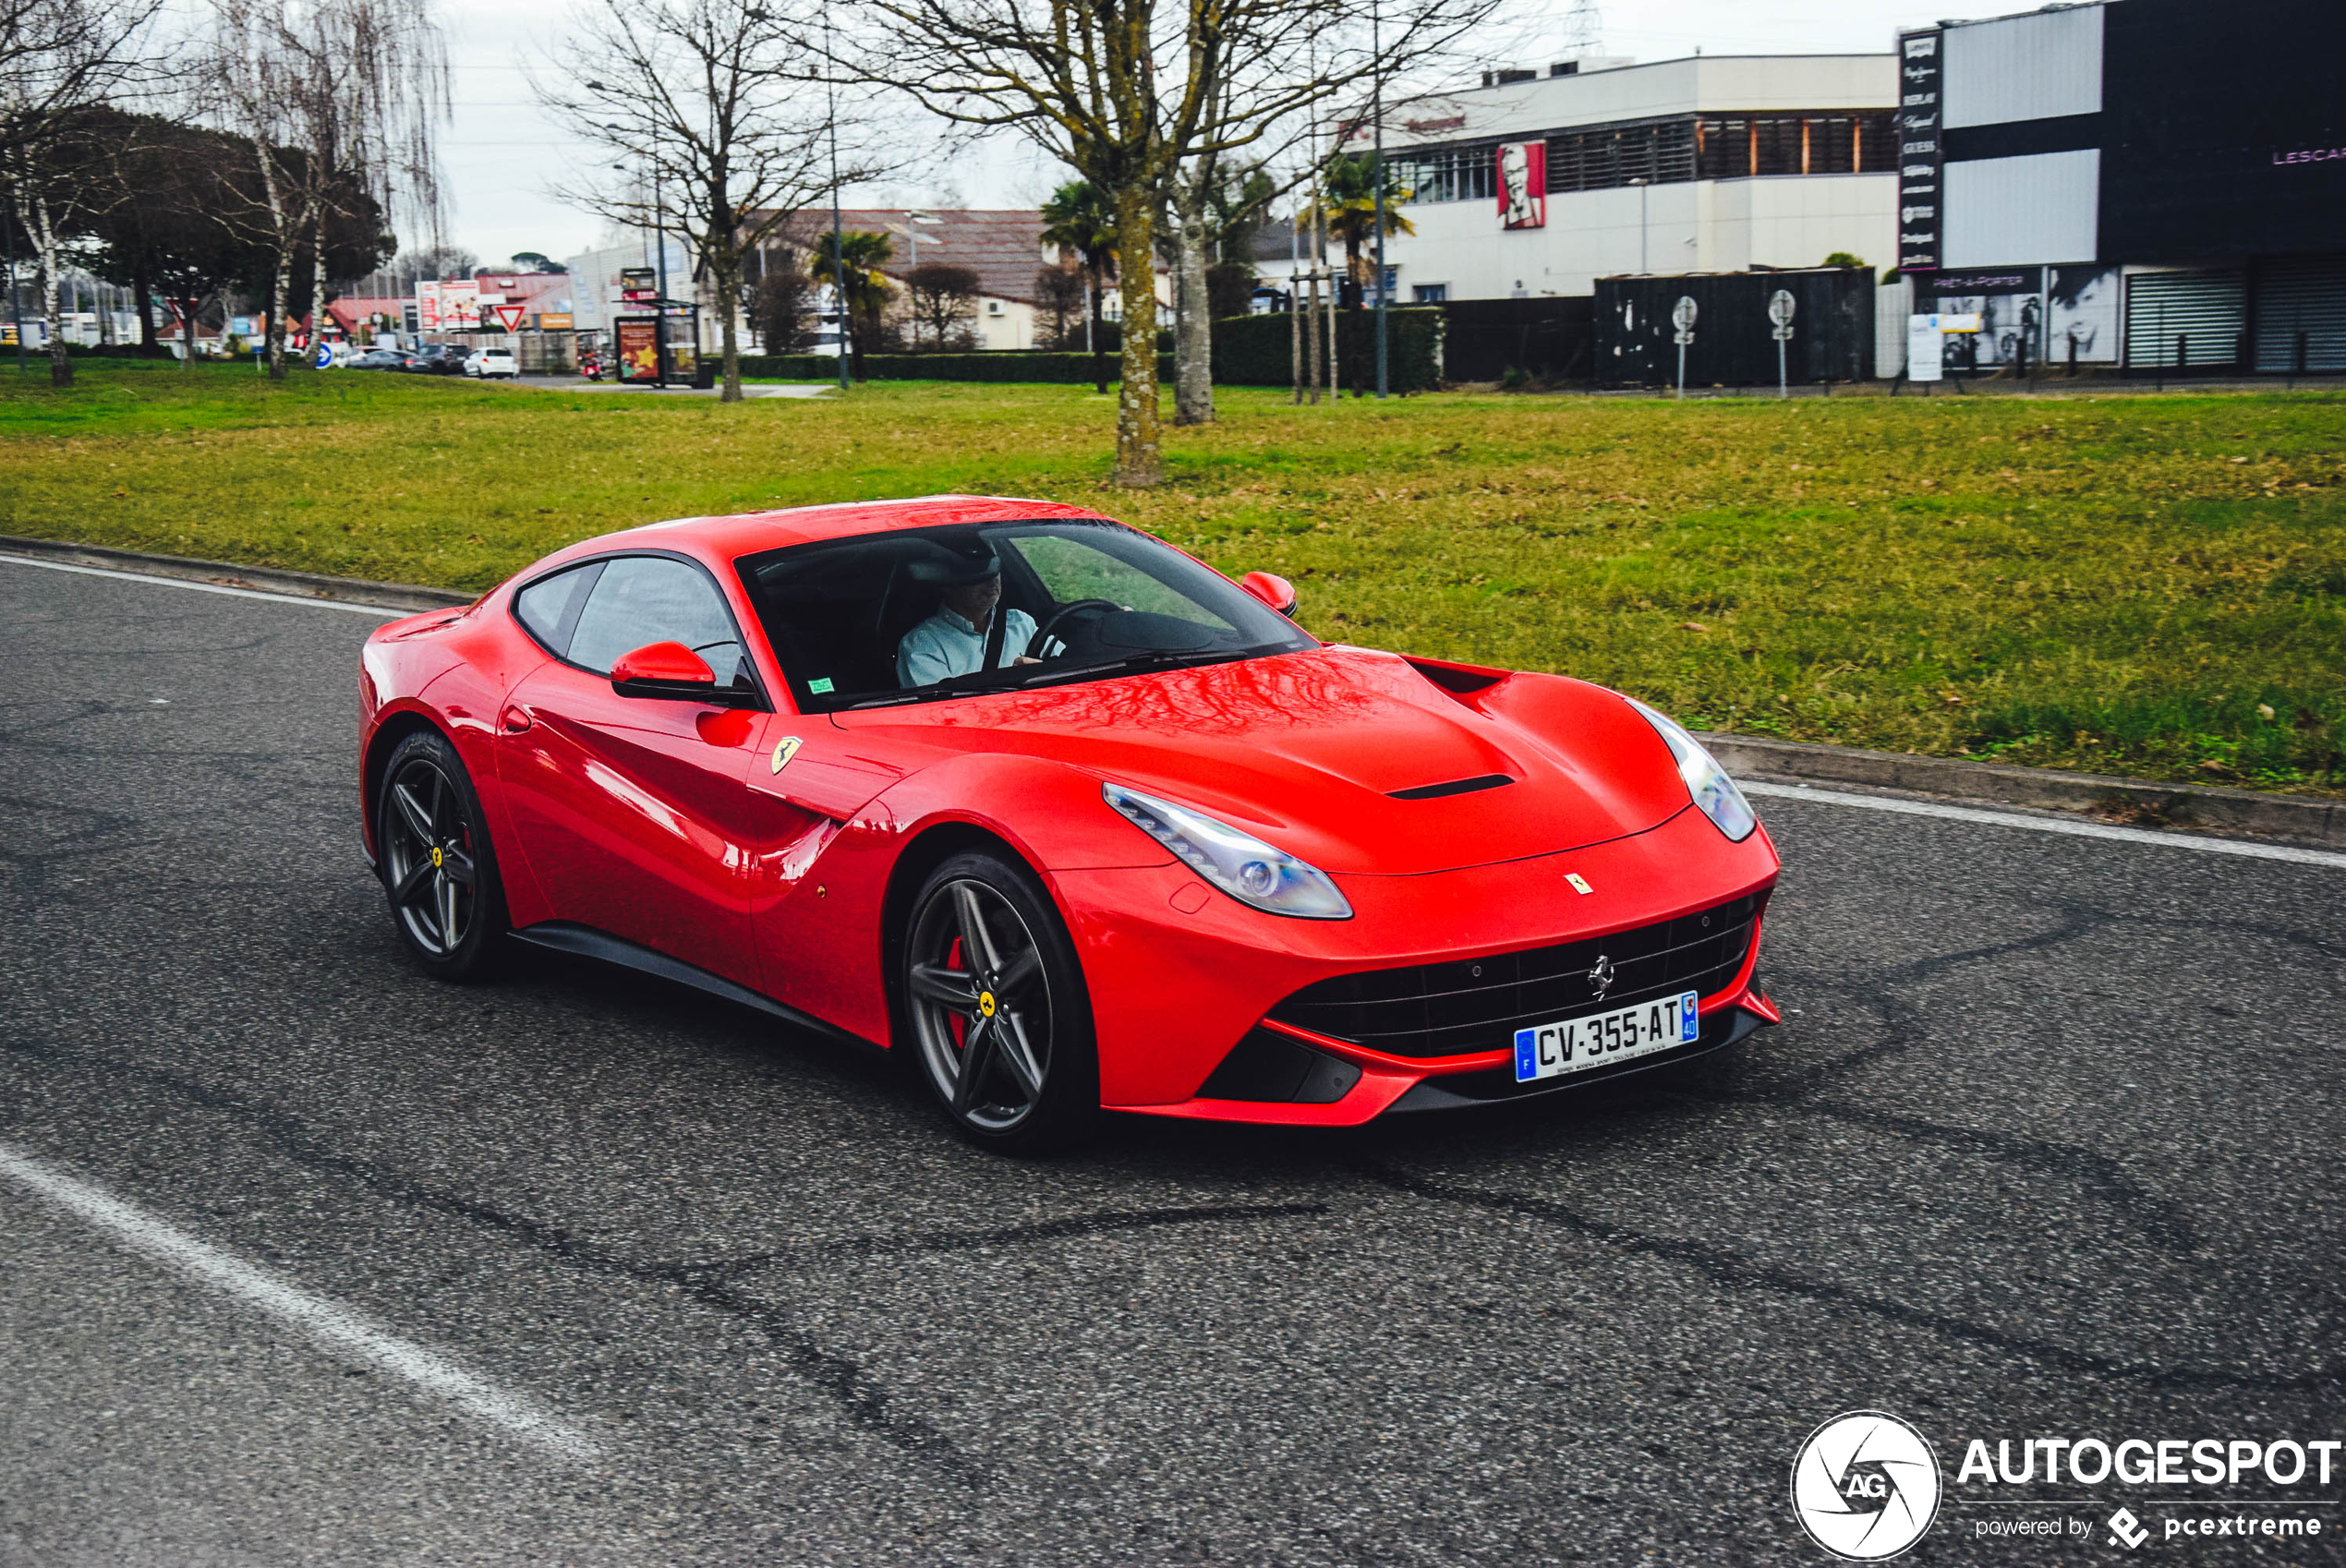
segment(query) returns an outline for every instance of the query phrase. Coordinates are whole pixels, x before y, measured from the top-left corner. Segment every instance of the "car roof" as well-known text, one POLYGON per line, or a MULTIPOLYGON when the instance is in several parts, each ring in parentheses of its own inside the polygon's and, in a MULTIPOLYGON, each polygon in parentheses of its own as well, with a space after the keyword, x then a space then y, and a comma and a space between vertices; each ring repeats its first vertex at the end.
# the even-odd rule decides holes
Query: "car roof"
POLYGON ((1022 521, 1114 521, 1098 513, 1061 503, 1023 498, 946 494, 914 498, 835 503, 739 514, 673 519, 584 541, 561 553, 563 560, 628 548, 675 549, 695 548, 724 561, 798 544, 918 528, 1022 521))

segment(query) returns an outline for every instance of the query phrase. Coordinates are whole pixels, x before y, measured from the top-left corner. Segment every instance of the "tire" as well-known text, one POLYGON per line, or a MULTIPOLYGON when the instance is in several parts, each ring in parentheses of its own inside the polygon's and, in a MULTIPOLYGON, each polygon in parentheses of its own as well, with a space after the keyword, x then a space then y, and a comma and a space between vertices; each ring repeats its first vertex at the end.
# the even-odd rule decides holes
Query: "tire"
POLYGON ((412 734, 397 743, 383 770, 375 805, 377 863, 394 928, 411 957, 429 975, 453 983, 486 978, 497 969, 509 924, 497 862, 479 801, 453 745, 433 730, 412 734))
POLYGON ((981 850, 956 854, 932 872, 913 901, 892 983, 914 1070, 962 1137, 1004 1153, 1034 1154, 1065 1148, 1082 1140, 1096 1118, 1099 1103, 1098 1065, 1088 995, 1074 947, 1046 893, 1030 871, 1003 855, 981 850))

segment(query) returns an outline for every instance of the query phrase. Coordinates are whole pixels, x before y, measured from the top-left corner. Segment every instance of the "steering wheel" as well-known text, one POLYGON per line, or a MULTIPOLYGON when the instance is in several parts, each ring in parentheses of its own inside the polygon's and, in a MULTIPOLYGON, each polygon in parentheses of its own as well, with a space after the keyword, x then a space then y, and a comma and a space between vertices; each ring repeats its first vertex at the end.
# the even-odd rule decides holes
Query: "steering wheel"
MULTIPOLYGON (((1122 608, 1113 601, 1101 598, 1086 598, 1070 602, 1061 607, 1034 633, 1029 642, 1030 650, 1040 649, 1049 641, 1059 625, 1079 611, 1088 609, 1117 610, 1122 608)), ((1036 657, 1046 657, 1036 652, 1036 657)))

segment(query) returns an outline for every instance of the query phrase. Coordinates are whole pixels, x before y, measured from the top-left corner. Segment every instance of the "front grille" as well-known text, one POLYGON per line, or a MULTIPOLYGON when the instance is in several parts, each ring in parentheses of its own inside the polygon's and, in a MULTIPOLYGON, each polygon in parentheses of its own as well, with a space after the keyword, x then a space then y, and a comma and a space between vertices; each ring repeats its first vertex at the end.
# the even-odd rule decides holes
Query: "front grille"
POLYGON ((1477 959, 1368 971, 1319 982, 1280 1001, 1267 1015, 1274 1019, 1401 1057, 1430 1058, 1510 1048, 1517 1029, 1690 990, 1707 997, 1726 987, 1741 968, 1767 894, 1761 892, 1677 918, 1598 938, 1477 959), (1601 997, 1590 974, 1601 957, 1610 959, 1614 973, 1601 997))

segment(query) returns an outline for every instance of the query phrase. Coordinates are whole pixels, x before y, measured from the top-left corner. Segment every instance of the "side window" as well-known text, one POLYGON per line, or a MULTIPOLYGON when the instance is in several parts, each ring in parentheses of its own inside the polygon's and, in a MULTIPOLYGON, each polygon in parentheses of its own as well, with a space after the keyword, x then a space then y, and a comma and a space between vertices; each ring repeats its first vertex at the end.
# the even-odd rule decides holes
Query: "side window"
POLYGON ((683 561, 659 557, 623 557, 611 561, 589 594, 565 655, 573 662, 605 675, 621 656, 649 644, 672 640, 692 648, 708 663, 720 685, 731 685, 744 667, 743 652, 730 616, 715 587, 702 573, 683 561))
POLYGON ((513 605, 514 616, 543 645, 559 655, 563 649, 563 639, 569 633, 573 600, 592 577, 593 567, 574 567, 534 583, 516 594, 513 605))
POLYGON ((1076 538, 1060 536, 1029 536, 1009 539, 1030 566, 1057 606, 1088 598, 1106 599, 1127 609, 1176 617, 1229 631, 1229 623, 1142 569, 1076 538))

